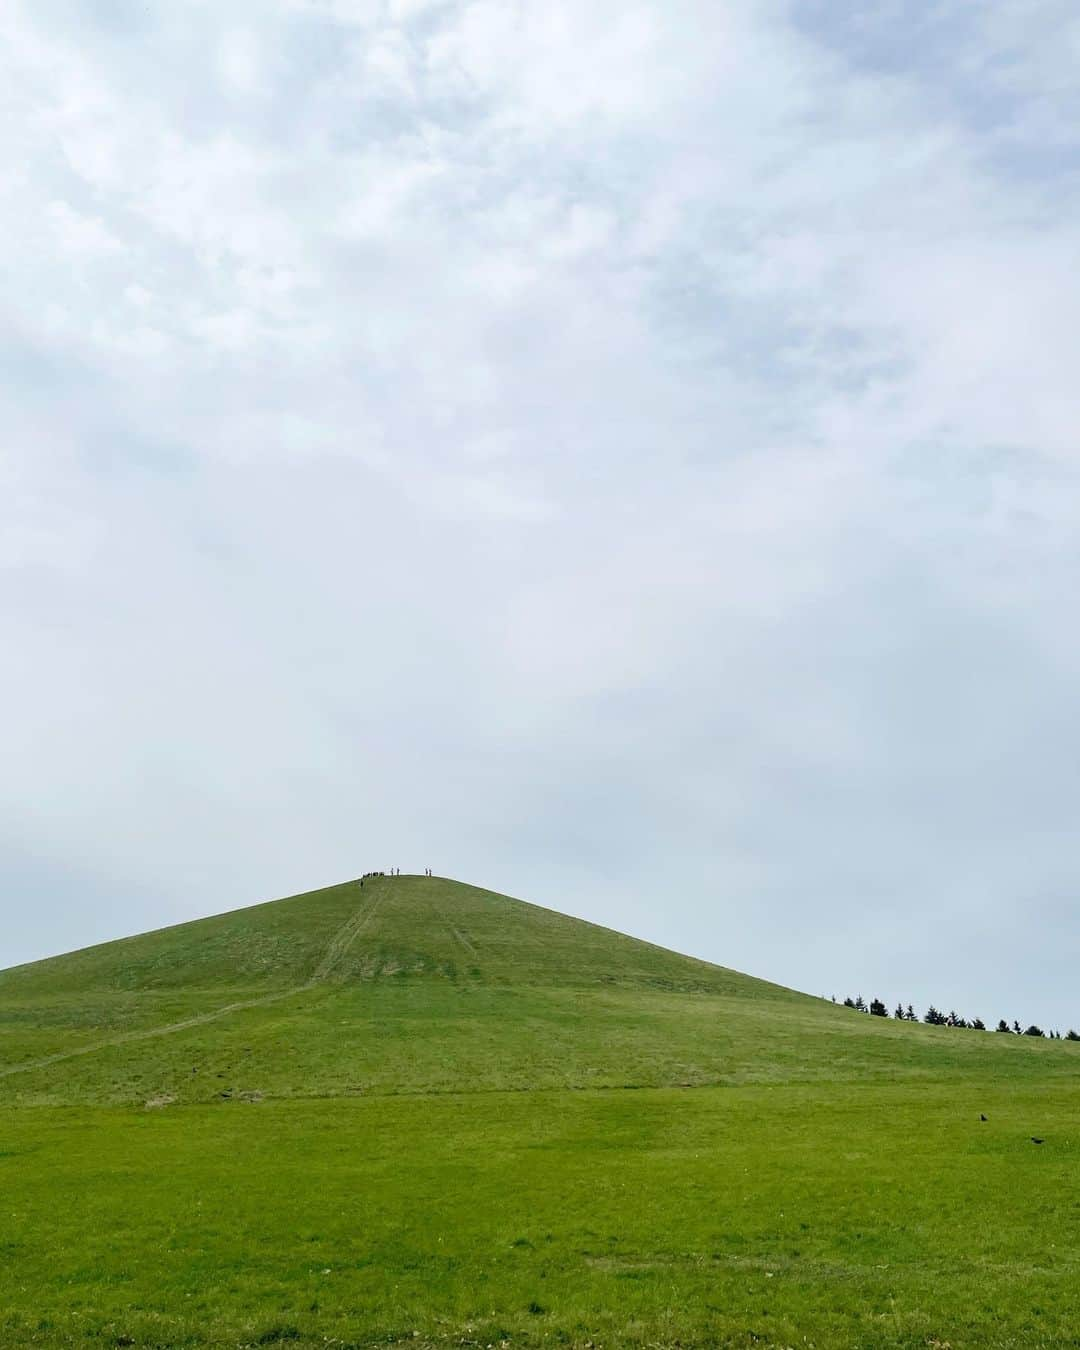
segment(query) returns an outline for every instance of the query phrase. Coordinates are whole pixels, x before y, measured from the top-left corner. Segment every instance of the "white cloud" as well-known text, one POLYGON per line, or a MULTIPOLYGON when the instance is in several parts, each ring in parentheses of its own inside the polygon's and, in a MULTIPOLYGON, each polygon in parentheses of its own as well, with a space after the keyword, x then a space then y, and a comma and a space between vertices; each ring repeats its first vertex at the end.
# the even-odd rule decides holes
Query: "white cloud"
MULTIPOLYGON (((5 408, 0 581, 16 657, 0 675, 6 706, 20 710, 0 806, 24 837, 18 856, 63 859, 66 874, 129 898, 66 918, 71 942, 318 882, 378 860, 445 866, 812 988, 892 977, 898 913, 910 915, 912 996, 959 1002, 983 986, 1026 988, 1031 1017, 1068 1015, 1036 970, 1010 971, 1011 930, 969 970, 958 953, 913 955, 936 911, 952 923, 1055 903, 1076 879, 1062 823, 1073 800, 1077 458, 1071 323, 1078 306, 1075 93, 1067 72, 1074 23, 1061 4, 940 7, 917 45, 890 6, 850 24, 838 13, 784 5, 286 2, 145 12, 137 28, 96 27, 91 11, 11 8, 1 22, 7 113, 0 128, 13 271, 0 332, 5 408)), ((56 944, 29 920, 10 959, 56 944)))
POLYGON ((218 68, 227 84, 240 95, 251 95, 258 91, 262 83, 263 64, 258 39, 251 29, 234 28, 226 30, 219 38, 217 49, 218 68))

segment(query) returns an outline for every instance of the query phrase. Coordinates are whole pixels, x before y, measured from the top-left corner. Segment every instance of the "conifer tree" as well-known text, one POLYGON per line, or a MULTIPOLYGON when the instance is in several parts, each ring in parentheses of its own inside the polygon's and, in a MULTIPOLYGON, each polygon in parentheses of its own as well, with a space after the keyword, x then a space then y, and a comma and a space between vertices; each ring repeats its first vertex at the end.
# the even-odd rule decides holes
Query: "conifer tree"
POLYGON ((1000 1019, 996 1029, 997 1032, 1012 1034, 1011 1028, 1005 1019, 1000 1019))
POLYGON ((1070 1029, 1065 1035, 1065 1039, 1069 1041, 1080 1041, 1080 1033, 1077 1033, 1074 1029, 1070 1029))
POLYGON ((905 1013, 902 1005, 898 1003, 892 1017, 897 1020, 905 1020, 905 1013))
POLYGON ((911 1003, 909 1003, 906 1012, 906 1019, 910 1022, 916 1022, 919 1020, 911 1003))
POLYGON ((1013 1032, 1018 1035, 1022 1034, 1022 1030, 1018 1021, 1014 1020, 1012 1028, 1013 1032))
POLYGON ((1022 1033, 1026 1036, 1037 1037, 1044 1037, 1044 1032, 1036 1025, 1032 1024, 1022 1033))
POLYGON ((986 1027, 981 1018, 976 1017, 970 1021, 969 1026, 973 1029, 985 1031, 986 1027))
POLYGON ((926 1024, 933 1025, 944 1025, 946 1020, 945 1015, 940 1012, 934 1005, 931 1004, 923 1019, 926 1024))
POLYGON ((854 1005, 857 1010, 865 1012, 867 1009, 861 994, 856 996, 854 1005))

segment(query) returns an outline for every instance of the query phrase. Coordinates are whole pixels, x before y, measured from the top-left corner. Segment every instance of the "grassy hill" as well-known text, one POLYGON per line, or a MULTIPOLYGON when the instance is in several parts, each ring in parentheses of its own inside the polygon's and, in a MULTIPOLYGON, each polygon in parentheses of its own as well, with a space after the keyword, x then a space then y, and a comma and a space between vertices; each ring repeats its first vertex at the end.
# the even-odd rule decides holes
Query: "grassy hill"
POLYGON ((1072 1344, 1080 1310, 1075 1172, 1080 1156, 1080 1046, 878 1020, 531 905, 436 877, 357 881, 0 972, 0 1189, 7 1213, 0 1239, 0 1344, 70 1345, 449 1344, 1023 1346, 1072 1344))
POLYGON ((1080 1062, 1063 1047, 884 1022, 520 901, 444 879, 406 876, 368 879, 228 913, 0 972, 0 1100, 40 1104, 143 1101, 171 1094, 183 1102, 215 1099, 223 1092, 315 1097, 398 1092, 799 1082, 843 1076, 860 1081, 991 1072, 1004 1063, 1012 1075, 1073 1074, 1080 1062))

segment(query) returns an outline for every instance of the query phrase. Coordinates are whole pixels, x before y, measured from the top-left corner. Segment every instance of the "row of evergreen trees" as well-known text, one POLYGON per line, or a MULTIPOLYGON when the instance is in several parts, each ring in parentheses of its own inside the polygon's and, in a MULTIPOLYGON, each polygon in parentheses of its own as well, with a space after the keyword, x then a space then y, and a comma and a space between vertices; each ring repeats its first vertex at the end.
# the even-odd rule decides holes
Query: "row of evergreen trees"
MULTIPOLYGON (((954 1011, 945 1013, 931 1005, 921 1019, 925 1024, 971 1029, 983 1031, 988 1030, 981 1018, 964 1019, 954 1011)), ((1045 1032, 1034 1023, 1023 1029, 1015 1019, 1011 1025, 1004 1019, 1000 1019, 995 1032, 1074 1041, 1080 1041, 1080 1034, 1071 1028, 1064 1037, 1057 1031, 1045 1032)), ((884 1002, 877 998, 872 999, 868 1005, 860 995, 853 998, 849 997, 843 998, 843 1005, 873 1016, 888 1017, 889 1013, 884 1002)), ((915 1022, 920 1020, 910 1003, 905 1007, 898 1003, 891 1016, 896 1020, 915 1022)))

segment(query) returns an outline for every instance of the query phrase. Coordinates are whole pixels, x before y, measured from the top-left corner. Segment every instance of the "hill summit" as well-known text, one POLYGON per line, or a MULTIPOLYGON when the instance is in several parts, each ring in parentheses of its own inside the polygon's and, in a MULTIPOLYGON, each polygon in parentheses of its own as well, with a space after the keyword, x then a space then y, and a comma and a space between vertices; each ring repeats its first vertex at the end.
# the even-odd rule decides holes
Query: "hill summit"
POLYGON ((633 985, 733 990, 750 982, 743 976, 563 914, 438 876, 374 876, 97 946, 0 973, 0 991, 18 995, 79 989, 121 992, 201 988, 248 992, 365 981, 435 979, 513 985, 611 982, 633 985))

